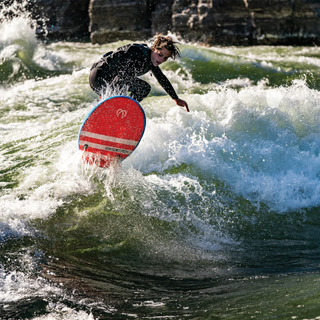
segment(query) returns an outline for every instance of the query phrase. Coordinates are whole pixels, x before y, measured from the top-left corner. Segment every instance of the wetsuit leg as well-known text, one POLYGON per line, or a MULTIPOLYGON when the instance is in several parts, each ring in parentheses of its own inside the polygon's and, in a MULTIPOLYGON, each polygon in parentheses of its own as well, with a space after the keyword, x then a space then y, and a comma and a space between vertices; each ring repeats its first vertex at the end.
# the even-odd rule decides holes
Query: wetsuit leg
POLYGON ((131 91, 130 97, 131 95, 131 97, 139 102, 143 100, 143 99, 147 97, 151 90, 151 86, 146 82, 145 81, 138 78, 136 78, 130 82, 129 87, 129 91, 131 91))
POLYGON ((113 80, 108 73, 106 73, 104 69, 97 66, 92 68, 90 72, 89 79, 89 83, 92 89, 99 95, 101 95, 103 91, 109 84, 110 88, 120 90, 126 87, 131 91, 130 96, 139 102, 143 100, 143 99, 147 97, 151 90, 151 86, 146 82, 138 78, 127 80, 120 79, 117 75, 113 80))
POLYGON ((94 92, 101 96, 102 95, 104 90, 108 87, 118 93, 121 94, 120 92, 124 92, 129 85, 127 85, 126 81, 125 81, 117 76, 111 79, 110 74, 108 74, 103 68, 95 67, 91 69, 89 77, 89 83, 94 92))
POLYGON ((102 90, 106 87, 106 79, 104 70, 98 67, 96 67, 91 69, 89 77, 89 82, 90 86, 93 90, 93 91, 99 95, 101 95, 102 90))

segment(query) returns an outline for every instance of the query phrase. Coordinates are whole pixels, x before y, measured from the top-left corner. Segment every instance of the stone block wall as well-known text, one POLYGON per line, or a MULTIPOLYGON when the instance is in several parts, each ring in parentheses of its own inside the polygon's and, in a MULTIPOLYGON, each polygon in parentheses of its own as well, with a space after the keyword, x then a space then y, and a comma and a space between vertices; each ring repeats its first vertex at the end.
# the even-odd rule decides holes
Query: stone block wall
POLYGON ((200 42, 210 45, 216 44, 221 45, 307 45, 320 44, 320 0, 314 0, 76 0, 34 0, 36 13, 39 20, 39 26, 42 23, 40 17, 46 17, 46 25, 49 38, 62 40, 71 39, 87 39, 94 43, 102 44, 108 42, 127 39, 134 40, 148 39, 157 33, 173 33, 179 38, 189 41, 200 42))

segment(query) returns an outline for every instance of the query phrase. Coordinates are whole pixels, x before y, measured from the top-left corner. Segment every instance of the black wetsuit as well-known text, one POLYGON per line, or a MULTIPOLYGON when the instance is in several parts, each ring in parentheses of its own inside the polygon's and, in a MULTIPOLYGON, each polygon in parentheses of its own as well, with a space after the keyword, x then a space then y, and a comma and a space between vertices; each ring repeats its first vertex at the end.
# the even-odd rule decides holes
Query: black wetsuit
POLYGON ((91 87, 97 94, 101 95, 103 89, 108 85, 114 88, 122 88, 126 85, 131 93, 131 97, 138 101, 142 101, 151 92, 151 86, 146 82, 137 77, 140 76, 152 70, 152 72, 160 84, 169 95, 174 99, 179 99, 174 89, 169 81, 158 66, 153 66, 151 59, 151 49, 145 44, 130 44, 119 48, 115 51, 108 52, 96 63, 92 67, 90 72, 89 81, 91 87))

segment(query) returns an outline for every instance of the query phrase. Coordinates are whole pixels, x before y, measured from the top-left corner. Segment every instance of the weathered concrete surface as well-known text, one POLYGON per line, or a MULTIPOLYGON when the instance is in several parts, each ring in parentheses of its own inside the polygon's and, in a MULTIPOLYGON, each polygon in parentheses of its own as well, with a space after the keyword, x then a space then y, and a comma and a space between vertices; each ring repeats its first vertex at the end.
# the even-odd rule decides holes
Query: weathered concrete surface
POLYGON ((314 42, 319 42, 320 30, 320 21, 319 17, 320 5, 319 1, 305 0, 219 0, 201 0, 197 1, 179 0, 175 0, 172 11, 173 27, 174 32, 190 40, 201 40, 209 44, 232 44, 236 45, 269 44, 311 44, 314 42))
POLYGON ((320 0, 314 0, 80 0, 76 1, 66 0, 34 0, 40 10, 38 10, 39 15, 47 16, 47 26, 50 38, 63 39, 77 39, 83 37, 90 36, 91 42, 101 44, 118 40, 129 39, 135 39, 140 40, 147 39, 157 33, 165 33, 170 32, 187 41, 195 41, 210 44, 233 45, 278 44, 305 45, 320 44, 320 0))
POLYGON ((31 11, 32 11, 33 15, 38 21, 38 27, 37 31, 40 36, 45 36, 50 39, 67 40, 80 40, 89 39, 90 34, 88 29, 89 21, 88 9, 90 0, 34 0, 31 11))
POLYGON ((91 40, 94 43, 102 43, 115 41, 119 39, 128 39, 148 37, 150 33, 151 23, 150 19, 151 13, 150 7, 147 2, 147 0, 119 0, 115 1, 109 0, 90 0, 89 11, 90 22, 89 29, 91 40))

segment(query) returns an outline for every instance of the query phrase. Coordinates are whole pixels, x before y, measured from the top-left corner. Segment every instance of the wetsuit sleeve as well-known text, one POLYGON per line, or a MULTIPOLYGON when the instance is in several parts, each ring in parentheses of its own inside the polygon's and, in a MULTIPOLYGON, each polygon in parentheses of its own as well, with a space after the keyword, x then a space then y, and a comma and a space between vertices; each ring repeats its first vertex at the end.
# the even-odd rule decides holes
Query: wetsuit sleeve
POLYGON ((173 87, 170 82, 165 75, 164 75, 159 67, 153 67, 152 70, 153 73, 156 78, 160 84, 172 99, 178 99, 178 97, 173 87))

